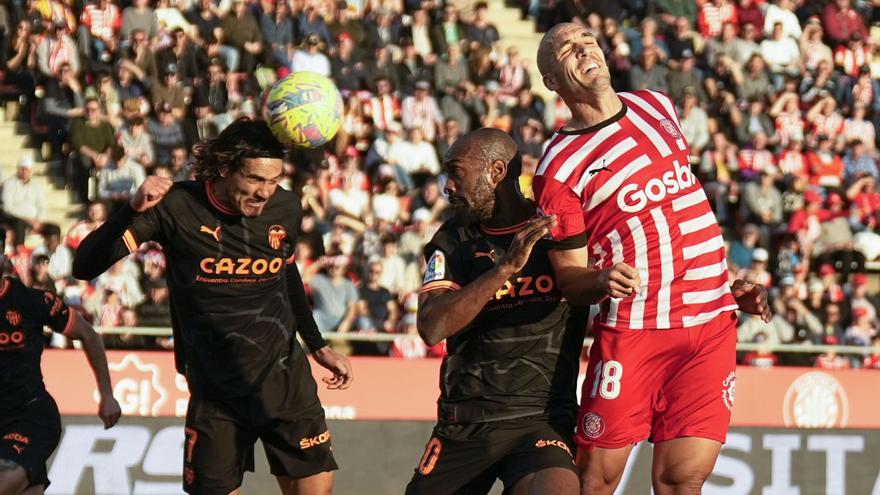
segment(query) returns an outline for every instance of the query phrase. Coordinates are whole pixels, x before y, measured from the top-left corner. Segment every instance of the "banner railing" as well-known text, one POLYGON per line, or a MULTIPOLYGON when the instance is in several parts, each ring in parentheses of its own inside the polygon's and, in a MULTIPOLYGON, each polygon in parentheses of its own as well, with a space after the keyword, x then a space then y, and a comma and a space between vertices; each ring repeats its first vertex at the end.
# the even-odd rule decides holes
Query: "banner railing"
MULTIPOLYGON (((854 354, 867 355, 872 353, 872 348, 867 346, 794 344, 771 344, 737 343, 737 351, 753 351, 764 350, 772 352, 810 354, 815 354, 829 352, 835 352, 839 354, 854 354)), ((392 342, 405 334, 373 333, 346 333, 328 332, 322 334, 325 339, 332 341, 371 342, 392 342)), ((96 327, 96 331, 102 334, 112 334, 119 335, 130 334, 143 336, 170 337, 172 333, 170 327, 96 327)), ((584 345, 588 346, 592 344, 592 339, 587 338, 584 345)))

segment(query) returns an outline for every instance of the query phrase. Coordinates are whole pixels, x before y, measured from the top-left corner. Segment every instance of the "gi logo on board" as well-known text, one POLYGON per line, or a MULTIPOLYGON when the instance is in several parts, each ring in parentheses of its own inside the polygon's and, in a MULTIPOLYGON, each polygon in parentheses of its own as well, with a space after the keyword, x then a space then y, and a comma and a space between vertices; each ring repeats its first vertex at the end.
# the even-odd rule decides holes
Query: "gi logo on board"
POLYGON ((849 412, 846 391, 837 379, 830 374, 817 371, 806 373, 797 378, 789 387, 784 399, 783 408, 783 419, 786 427, 809 428, 838 428, 847 426, 849 412))

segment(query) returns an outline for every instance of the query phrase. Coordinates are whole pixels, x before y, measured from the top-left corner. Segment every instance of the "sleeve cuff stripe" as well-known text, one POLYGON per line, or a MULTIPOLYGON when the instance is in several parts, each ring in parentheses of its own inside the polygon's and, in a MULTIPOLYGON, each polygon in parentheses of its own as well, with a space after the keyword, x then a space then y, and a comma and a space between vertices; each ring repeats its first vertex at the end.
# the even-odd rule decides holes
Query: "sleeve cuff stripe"
POLYGON ((68 308, 69 317, 66 325, 62 333, 64 336, 68 336, 74 327, 76 319, 76 313, 72 308, 68 308))
POLYGON ((138 245, 133 235, 130 230, 126 230, 123 234, 122 238, 129 252, 132 253, 136 251, 138 247, 138 245))
POLYGON ((448 281, 436 281, 423 285, 419 292, 420 294, 426 292, 434 290, 442 289, 455 290, 460 290, 461 288, 458 284, 448 281))

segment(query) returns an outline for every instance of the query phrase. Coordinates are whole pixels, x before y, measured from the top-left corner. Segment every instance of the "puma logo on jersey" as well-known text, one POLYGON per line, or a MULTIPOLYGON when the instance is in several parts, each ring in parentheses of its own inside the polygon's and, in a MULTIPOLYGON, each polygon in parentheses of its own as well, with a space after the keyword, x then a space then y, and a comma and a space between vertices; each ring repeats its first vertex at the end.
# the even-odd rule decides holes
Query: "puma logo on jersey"
POLYGON ((606 166, 605 165, 605 160, 603 159, 601 166, 598 168, 589 170, 588 172, 591 176, 595 175, 599 172, 602 171, 606 171, 611 172, 613 171, 606 166))
POLYGON ((214 230, 207 226, 202 225, 199 232, 210 234, 214 238, 216 242, 220 242, 220 234, 222 226, 217 226, 214 230))
POLYGON ((477 251, 473 254, 475 259, 477 258, 486 257, 495 262, 495 251, 493 248, 491 251, 487 252, 481 252, 477 251))
POLYGON ((12 446, 16 451, 19 455, 23 452, 25 448, 21 446, 13 444, 12 446))

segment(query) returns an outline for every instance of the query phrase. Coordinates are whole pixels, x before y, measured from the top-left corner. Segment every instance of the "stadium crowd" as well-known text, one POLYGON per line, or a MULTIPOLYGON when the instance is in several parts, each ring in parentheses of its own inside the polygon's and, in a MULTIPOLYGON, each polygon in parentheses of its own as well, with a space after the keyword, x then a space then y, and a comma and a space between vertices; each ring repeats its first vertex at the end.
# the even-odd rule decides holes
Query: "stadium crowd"
MULTIPOLYGON (((304 214, 295 260, 311 293, 316 321, 322 331, 397 334, 391 343, 348 343, 350 353, 415 358, 444 355, 443 344, 428 349, 417 336, 415 313, 423 266, 422 248, 447 216, 440 157, 460 135, 485 125, 511 132, 523 156, 522 190, 527 194, 547 137, 570 116, 561 101, 541 99, 517 48, 503 43, 482 2, 419 0, 157 0, 5 0, 0 3, 0 93, 20 99, 19 119, 26 123, 85 215, 68 233, 45 221, 44 193, 31 179, 33 161, 20 159, 16 175, 2 182, 3 222, 7 227, 8 269, 32 286, 56 292, 100 327, 170 326, 162 250, 148 244, 90 284, 70 277, 72 255, 81 240, 129 198, 148 174, 191 179, 188 151, 197 140, 214 136, 236 118, 263 116, 265 88, 291 71, 310 70, 333 77, 346 102, 343 129, 325 150, 293 150, 286 161, 282 187, 301 191, 304 214)), ((880 257, 877 126, 880 122, 880 10, 869 1, 762 0, 530 0, 522 3, 523 16, 532 16, 539 31, 561 21, 582 22, 593 30, 605 53, 616 89, 665 91, 676 101, 693 168, 700 177, 728 239, 730 275, 771 287, 774 316, 770 324, 743 316, 740 342, 874 345, 870 356, 776 354, 764 348, 741 355, 741 363, 758 366, 797 364, 829 368, 880 367, 880 298, 870 286, 865 264, 880 257)), ((169 339, 107 334, 110 348, 170 348, 169 339)))

